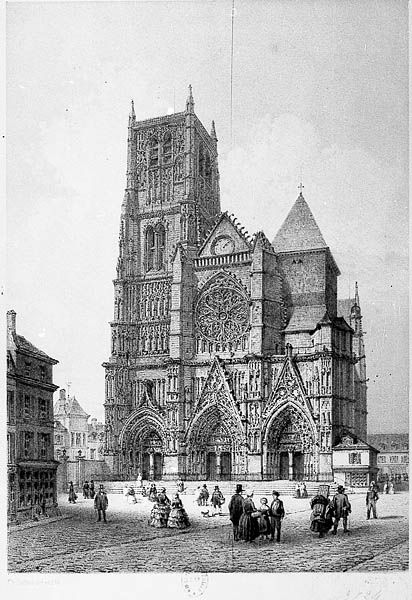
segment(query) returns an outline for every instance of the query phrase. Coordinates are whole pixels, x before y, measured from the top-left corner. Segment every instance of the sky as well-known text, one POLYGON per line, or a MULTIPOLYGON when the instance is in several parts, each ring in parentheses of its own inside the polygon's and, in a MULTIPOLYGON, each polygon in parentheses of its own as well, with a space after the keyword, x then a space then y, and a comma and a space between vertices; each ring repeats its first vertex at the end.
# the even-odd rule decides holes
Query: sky
POLYGON ((222 209, 235 214, 250 234, 261 229, 272 239, 295 201, 302 177, 305 197, 342 273, 339 279, 339 298, 349 297, 358 281, 365 334, 368 379, 369 433, 408 431, 408 18, 406 1, 235 0, 232 105, 231 109, 231 0, 204 2, 12 2, 7 4, 7 308, 17 310, 17 332, 60 361, 53 371, 56 385, 69 388, 89 414, 103 420, 104 370, 101 365, 109 356, 115 268, 117 259, 120 210, 125 184, 128 111, 133 97, 138 120, 184 110, 189 83, 193 87, 195 111, 208 130, 215 119, 218 143, 222 209))

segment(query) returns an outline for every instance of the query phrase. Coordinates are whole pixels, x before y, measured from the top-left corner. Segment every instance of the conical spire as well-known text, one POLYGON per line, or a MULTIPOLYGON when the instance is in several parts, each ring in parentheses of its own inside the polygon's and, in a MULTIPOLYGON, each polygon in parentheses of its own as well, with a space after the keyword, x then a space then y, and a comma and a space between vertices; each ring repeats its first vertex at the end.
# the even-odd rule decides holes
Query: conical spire
POLYGON ((186 111, 189 112, 194 112, 194 101, 192 91, 192 87, 193 86, 189 85, 189 94, 186 103, 186 111))
POLYGON ((309 250, 328 247, 309 207, 304 198, 302 192, 302 183, 300 187, 300 193, 296 201, 275 237, 273 242, 273 246, 276 252, 283 252, 309 250))
POLYGON ((212 139, 216 142, 218 141, 217 139, 215 127, 215 123, 213 119, 212 121, 210 135, 212 139))

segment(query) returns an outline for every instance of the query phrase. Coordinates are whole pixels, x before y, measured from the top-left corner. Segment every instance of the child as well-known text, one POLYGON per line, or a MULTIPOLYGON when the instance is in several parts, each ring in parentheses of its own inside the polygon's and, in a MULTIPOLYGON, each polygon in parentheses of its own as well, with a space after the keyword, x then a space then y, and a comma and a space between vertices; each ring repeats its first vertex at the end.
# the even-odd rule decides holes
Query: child
POLYGON ((260 538, 268 539, 270 535, 270 519, 269 517, 270 509, 267 498, 264 497, 260 499, 260 505, 258 510, 261 514, 258 520, 260 538))

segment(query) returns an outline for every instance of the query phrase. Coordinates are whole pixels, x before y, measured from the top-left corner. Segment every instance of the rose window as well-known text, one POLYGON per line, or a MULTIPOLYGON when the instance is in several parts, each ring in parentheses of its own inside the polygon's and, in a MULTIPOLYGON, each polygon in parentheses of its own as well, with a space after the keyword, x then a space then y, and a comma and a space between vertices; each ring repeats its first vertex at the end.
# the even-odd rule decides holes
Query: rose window
POLYGON ((201 296, 197 304, 195 311, 195 315, 197 327, 202 336, 208 340, 215 343, 227 343, 237 341, 246 331, 248 324, 248 302, 246 297, 238 290, 230 287, 226 287, 219 285, 208 289, 201 296))

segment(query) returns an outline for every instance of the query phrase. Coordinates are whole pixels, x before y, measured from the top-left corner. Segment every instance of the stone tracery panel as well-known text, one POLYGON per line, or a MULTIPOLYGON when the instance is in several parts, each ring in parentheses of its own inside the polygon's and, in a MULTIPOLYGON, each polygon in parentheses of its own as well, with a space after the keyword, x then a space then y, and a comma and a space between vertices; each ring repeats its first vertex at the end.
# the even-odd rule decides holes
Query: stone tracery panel
POLYGON ((224 275, 216 276, 201 294, 195 308, 195 319, 197 330, 203 338, 212 343, 228 343, 238 341, 245 333, 249 324, 249 305, 246 295, 233 279, 224 275))

